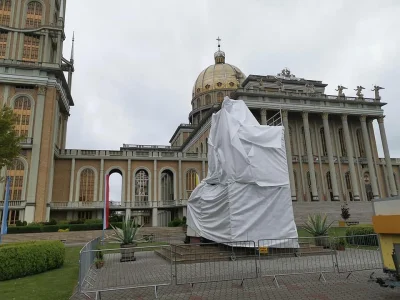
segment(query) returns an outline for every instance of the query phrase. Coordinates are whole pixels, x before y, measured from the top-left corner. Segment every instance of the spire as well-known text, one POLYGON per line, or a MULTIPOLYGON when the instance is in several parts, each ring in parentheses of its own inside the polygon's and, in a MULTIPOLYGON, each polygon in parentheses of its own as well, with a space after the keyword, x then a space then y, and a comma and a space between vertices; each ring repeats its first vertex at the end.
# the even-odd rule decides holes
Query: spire
POLYGON ((214 53, 215 64, 224 64, 225 62, 225 54, 224 52, 220 50, 220 45, 221 39, 218 35, 218 38, 216 39, 218 42, 218 48, 217 52, 214 53))
POLYGON ((72 43, 71 52, 70 61, 73 66, 74 60, 74 33, 73 31, 72 43))

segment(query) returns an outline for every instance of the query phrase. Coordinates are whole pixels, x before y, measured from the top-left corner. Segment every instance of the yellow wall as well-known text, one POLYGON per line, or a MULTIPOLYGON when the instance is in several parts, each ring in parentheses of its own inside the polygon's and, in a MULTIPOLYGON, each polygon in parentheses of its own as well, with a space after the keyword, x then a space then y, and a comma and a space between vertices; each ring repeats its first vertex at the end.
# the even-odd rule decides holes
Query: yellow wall
POLYGON ((383 264, 386 268, 394 270, 395 268, 394 263, 392 258, 393 246, 394 243, 400 243, 400 233, 396 234, 379 234, 381 249, 383 260, 383 264))

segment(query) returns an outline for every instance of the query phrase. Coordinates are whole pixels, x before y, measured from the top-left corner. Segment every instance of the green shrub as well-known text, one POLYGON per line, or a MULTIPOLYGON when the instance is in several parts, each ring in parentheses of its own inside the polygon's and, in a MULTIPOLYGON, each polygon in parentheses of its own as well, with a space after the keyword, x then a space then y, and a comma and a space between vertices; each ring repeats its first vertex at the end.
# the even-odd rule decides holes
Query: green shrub
POLYGON ((375 234, 373 227, 351 227, 346 230, 346 240, 348 244, 353 245, 375 246, 378 246, 378 239, 376 235, 375 234))
POLYGON ((61 241, 35 241, 31 242, 27 242, 0 245, 0 281, 23 277, 26 276, 41 273, 52 269, 59 268, 63 265, 65 256, 65 248, 61 241))
POLYGON ((47 226, 42 226, 41 228, 42 232, 57 232, 59 230, 60 226, 56 225, 45 225, 47 226))
POLYGON ((103 222, 103 220, 101 219, 86 219, 84 222, 84 224, 102 224, 103 222))
POLYGON ((183 225, 183 223, 181 219, 177 218, 174 219, 168 223, 168 227, 178 227, 183 225))
POLYGON ((9 227, 7 232, 10 234, 17 233, 34 233, 41 232, 41 226, 20 226, 16 227, 9 227))
POLYGON ((85 220, 81 219, 77 219, 79 220, 71 220, 67 223, 70 224, 84 224, 85 220))

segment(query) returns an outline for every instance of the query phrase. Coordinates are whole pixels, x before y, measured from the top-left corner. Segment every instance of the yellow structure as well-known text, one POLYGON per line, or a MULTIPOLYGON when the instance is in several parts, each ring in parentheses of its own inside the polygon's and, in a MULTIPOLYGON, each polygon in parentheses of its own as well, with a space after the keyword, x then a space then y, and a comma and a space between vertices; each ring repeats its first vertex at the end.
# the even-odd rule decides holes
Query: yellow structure
POLYGON ((395 268, 392 256, 394 244, 400 244, 400 200, 397 196, 396 198, 391 198, 373 201, 374 214, 373 219, 373 224, 375 232, 379 235, 379 238, 384 268, 391 270, 395 270, 395 268))

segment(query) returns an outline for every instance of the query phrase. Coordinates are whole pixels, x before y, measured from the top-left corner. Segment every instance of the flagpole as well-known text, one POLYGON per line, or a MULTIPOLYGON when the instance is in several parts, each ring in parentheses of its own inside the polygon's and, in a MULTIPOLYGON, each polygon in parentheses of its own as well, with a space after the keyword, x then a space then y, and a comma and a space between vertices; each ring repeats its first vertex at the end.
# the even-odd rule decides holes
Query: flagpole
POLYGON ((8 208, 10 193, 10 188, 11 178, 12 177, 8 176, 6 178, 6 191, 4 204, 3 211, 2 223, 0 235, 0 242, 1 244, 2 236, 3 235, 7 234, 7 230, 8 212, 8 208))

